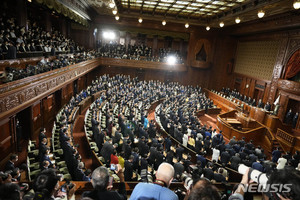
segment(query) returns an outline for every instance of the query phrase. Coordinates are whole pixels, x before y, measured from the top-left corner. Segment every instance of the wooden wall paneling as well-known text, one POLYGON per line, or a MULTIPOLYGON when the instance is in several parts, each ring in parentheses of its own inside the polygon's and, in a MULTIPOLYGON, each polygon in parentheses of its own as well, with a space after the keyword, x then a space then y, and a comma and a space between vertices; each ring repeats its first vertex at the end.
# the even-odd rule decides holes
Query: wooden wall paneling
POLYGON ((64 104, 62 104, 62 91, 61 89, 56 91, 54 96, 55 96, 54 102, 55 100, 55 111, 53 112, 58 113, 60 109, 64 104))
POLYGON ((248 96, 252 98, 254 97, 255 86, 256 84, 256 80, 252 79, 251 79, 249 87, 249 92, 248 96))
POLYGON ((39 101, 37 102, 31 106, 32 108, 32 127, 31 140, 36 140, 36 139, 38 136, 40 130, 40 126, 41 128, 43 123, 42 120, 43 120, 42 118, 41 101, 39 101))
POLYGON ((43 112, 43 122, 42 126, 44 127, 48 124, 54 119, 55 115, 55 94, 51 94, 53 95, 50 95, 44 99, 42 101, 43 109, 42 114, 43 112))
POLYGON ((0 124, 0 152, 1 152, 0 156, 0 160, 3 160, 9 153, 13 151, 12 138, 11 122, 10 118, 8 118, 6 119, 1 121, 0 124))
POLYGON ((287 96, 288 95, 281 92, 280 94, 280 98, 279 102, 280 106, 278 113, 278 115, 277 115, 281 121, 284 121, 285 113, 285 112, 287 109, 288 104, 289 100, 289 97, 287 96))

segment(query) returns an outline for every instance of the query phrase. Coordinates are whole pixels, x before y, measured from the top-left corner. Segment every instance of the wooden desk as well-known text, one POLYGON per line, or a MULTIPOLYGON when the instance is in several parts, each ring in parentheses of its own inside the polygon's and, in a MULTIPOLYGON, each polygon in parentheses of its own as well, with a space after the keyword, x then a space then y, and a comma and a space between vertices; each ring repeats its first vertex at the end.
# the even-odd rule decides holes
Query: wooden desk
POLYGON ((236 119, 234 118, 223 118, 229 125, 236 129, 240 129, 242 127, 242 123, 236 119))

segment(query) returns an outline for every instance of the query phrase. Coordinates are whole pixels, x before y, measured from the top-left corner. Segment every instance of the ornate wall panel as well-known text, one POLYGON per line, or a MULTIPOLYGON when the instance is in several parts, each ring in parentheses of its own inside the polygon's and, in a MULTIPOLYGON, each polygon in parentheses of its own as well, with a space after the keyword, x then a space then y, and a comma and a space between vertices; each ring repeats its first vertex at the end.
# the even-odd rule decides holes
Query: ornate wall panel
POLYGON ((238 43, 237 52, 236 54, 235 73, 238 73, 266 80, 271 80, 275 62, 279 47, 280 43, 281 42, 273 40, 275 41, 262 41, 240 42, 238 43))

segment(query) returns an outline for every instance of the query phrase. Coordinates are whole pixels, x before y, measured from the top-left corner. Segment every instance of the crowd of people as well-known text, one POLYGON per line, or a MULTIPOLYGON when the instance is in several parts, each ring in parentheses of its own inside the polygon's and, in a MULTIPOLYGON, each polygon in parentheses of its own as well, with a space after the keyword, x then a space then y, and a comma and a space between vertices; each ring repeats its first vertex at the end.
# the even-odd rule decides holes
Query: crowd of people
POLYGON ((124 59, 137 60, 141 60, 157 62, 167 62, 168 57, 170 56, 174 56, 177 64, 183 64, 184 62, 183 57, 178 50, 176 50, 161 48, 158 51, 156 56, 152 48, 142 44, 140 45, 132 45, 128 44, 128 46, 115 43, 105 43, 101 45, 100 45, 98 49, 99 52, 102 57, 106 57, 124 59))
MULTIPOLYGON (((83 52, 84 48, 75 43, 73 40, 67 38, 62 34, 55 30, 51 32, 45 31, 34 22, 28 24, 28 29, 23 26, 18 26, 15 18, 6 15, 6 13, 2 13, 2 15, 0 18, 0 59, 14 59, 20 56, 17 56, 18 53, 46 52, 53 56, 57 52, 67 52, 72 53, 79 52, 83 52)), ((21 55, 26 56, 27 55, 21 55)))
MULTIPOLYGON (((221 199, 221 195, 213 184, 215 182, 226 182, 228 178, 227 166, 237 170, 238 166, 242 163, 256 170, 270 174, 270 182, 275 183, 294 183, 289 192, 278 192, 280 199, 297 199, 299 193, 299 182, 300 176, 295 167, 299 170, 300 152, 293 154, 283 153, 279 148, 272 153, 272 160, 267 160, 262 148, 254 145, 252 141, 238 140, 231 138, 228 144, 225 143, 221 132, 202 125, 195 115, 198 110, 207 110, 214 107, 213 102, 207 98, 199 87, 182 86, 177 83, 162 83, 158 81, 140 81, 136 78, 122 75, 111 77, 104 75, 93 81, 91 86, 74 96, 64 108, 62 113, 56 122, 56 126, 59 131, 59 142, 63 150, 63 156, 73 180, 86 181, 91 181, 94 190, 82 193, 82 199, 97 199, 101 198, 108 199, 127 199, 125 186, 125 182, 136 181, 143 182, 136 185, 129 199, 177 199, 181 198, 192 199, 221 199), (82 100, 99 91, 104 91, 94 103, 90 110, 92 116, 91 121, 92 136, 98 148, 97 155, 103 157, 104 166, 98 167, 92 172, 84 167, 76 146, 67 134, 68 119, 72 111, 82 100), (169 137, 163 137, 157 131, 153 120, 149 120, 147 111, 153 102, 164 99, 156 110, 156 119, 170 135, 169 137), (174 182, 183 182, 186 189, 185 196, 167 188, 174 182), (186 153, 184 146, 197 152, 197 162, 192 164, 190 155, 186 153), (111 176, 120 182, 118 191, 112 191, 111 176), (208 160, 205 155, 212 151, 212 161, 208 160), (178 143, 171 142, 171 136, 176 139, 178 143), (293 175, 287 180, 283 180, 285 176, 289 176, 293 175), (282 174, 281 179, 276 177, 278 173, 282 174)), ((40 135, 40 150, 39 157, 42 169, 33 182, 33 193, 27 192, 27 198, 40 196, 44 199, 65 195, 69 198, 74 194, 76 186, 70 182, 60 187, 56 187, 60 177, 56 171, 57 167, 52 164, 43 167, 44 161, 48 161, 48 150, 43 130, 40 135)), ((21 193, 21 187, 1 175, 1 179, 0 194, 4 196, 8 194, 12 196, 21 193), (9 194, 8 191, 14 191, 9 194)), ((250 184, 248 174, 246 173, 234 193, 247 196, 240 187, 250 184)), ((15 154, 7 164, 7 171, 13 168, 17 158, 15 154)))
POLYGON ((50 60, 49 57, 44 58, 35 65, 27 65, 24 69, 20 68, 10 67, 6 67, 4 73, 1 75, 0 80, 1 83, 5 83, 21 79, 39 74, 53 70, 61 68, 75 64, 84 61, 95 58, 97 55, 95 51, 88 51, 90 52, 79 53, 69 54, 58 56, 55 58, 50 60))

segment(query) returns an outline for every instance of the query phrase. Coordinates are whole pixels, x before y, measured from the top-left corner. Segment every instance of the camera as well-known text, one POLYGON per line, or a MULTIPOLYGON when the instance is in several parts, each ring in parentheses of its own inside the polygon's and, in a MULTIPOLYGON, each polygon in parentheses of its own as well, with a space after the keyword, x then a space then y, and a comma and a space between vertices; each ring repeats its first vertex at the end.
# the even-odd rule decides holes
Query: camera
POLYGON ((67 192, 67 190, 71 190, 74 186, 74 184, 69 181, 71 180, 66 180, 66 183, 61 186, 61 191, 63 192, 67 192))
POLYGON ((261 185, 266 185, 268 181, 268 178, 266 174, 259 171, 246 166, 247 165, 242 164, 240 166, 239 164, 238 171, 239 173, 244 175, 247 169, 251 169, 249 171, 248 177, 254 181, 255 182, 261 185))
POLYGON ((181 179, 184 183, 184 188, 185 186, 186 190, 190 190, 193 184, 193 180, 191 176, 190 175, 186 173, 182 173, 181 179))
POLYGON ((110 165, 110 170, 115 171, 119 170, 118 169, 117 165, 113 164, 110 165))

